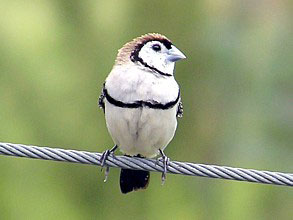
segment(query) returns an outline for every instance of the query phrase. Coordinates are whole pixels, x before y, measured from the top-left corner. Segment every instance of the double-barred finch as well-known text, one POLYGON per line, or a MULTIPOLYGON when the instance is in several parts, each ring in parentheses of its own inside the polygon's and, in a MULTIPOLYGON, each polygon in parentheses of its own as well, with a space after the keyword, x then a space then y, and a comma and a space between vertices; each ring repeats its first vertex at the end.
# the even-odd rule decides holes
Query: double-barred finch
MULTIPOLYGON (((104 111, 108 130, 115 144, 113 148, 104 152, 101 161, 103 167, 108 155, 114 152, 118 147, 126 156, 151 158, 161 154, 164 166, 164 171, 162 174, 162 182, 165 180, 168 163, 168 159, 163 151, 174 136, 177 125, 177 117, 182 117, 183 111, 179 87, 174 77, 174 69, 176 61, 186 58, 184 54, 174 46, 170 40, 164 36, 159 34, 146 34, 127 43, 119 50, 115 63, 103 86, 102 93, 99 99, 99 105, 104 111)), ((120 177, 120 186, 122 193, 126 193, 136 190, 146 188, 149 182, 150 173, 147 171, 122 169, 120 177)))

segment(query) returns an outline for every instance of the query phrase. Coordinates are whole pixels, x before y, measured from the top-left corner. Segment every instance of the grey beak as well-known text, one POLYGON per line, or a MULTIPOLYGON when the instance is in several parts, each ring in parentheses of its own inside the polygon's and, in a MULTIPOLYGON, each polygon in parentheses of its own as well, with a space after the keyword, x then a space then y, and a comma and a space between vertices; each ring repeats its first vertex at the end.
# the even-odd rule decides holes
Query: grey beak
POLYGON ((175 62, 182 59, 185 59, 186 57, 182 52, 173 45, 172 46, 170 50, 169 48, 168 55, 167 59, 172 62, 175 62))

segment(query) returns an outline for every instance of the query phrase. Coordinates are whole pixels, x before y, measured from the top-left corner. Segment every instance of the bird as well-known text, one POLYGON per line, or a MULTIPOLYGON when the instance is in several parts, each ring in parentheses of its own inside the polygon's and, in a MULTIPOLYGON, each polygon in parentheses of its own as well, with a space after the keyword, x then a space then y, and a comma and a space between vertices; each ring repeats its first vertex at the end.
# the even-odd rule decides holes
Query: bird
MULTIPOLYGON (((134 39, 127 43, 119 50, 113 67, 105 81, 98 102, 99 107, 103 109, 105 115, 106 125, 115 145, 112 149, 104 151, 101 157, 101 166, 104 167, 108 156, 113 153, 118 147, 123 154, 130 157, 153 158, 160 155, 163 163, 162 184, 165 181, 169 158, 165 155, 164 150, 173 138, 177 127, 177 118, 183 116, 183 108, 179 86, 174 77, 175 62, 187 58, 166 36, 156 33, 149 33, 134 39)), ((120 178, 120 189, 123 194, 147 188, 149 183, 150 175, 149 171, 121 169, 120 178)), ((108 174, 106 169, 106 179, 108 174)))

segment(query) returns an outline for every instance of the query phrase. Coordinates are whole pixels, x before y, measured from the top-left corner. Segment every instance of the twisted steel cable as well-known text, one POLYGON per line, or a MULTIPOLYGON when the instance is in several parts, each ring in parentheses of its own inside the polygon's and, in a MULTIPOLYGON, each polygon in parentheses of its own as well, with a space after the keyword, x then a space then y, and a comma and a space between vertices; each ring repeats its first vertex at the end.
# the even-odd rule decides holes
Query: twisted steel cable
MULTIPOLYGON (((289 186, 293 186, 293 173, 286 173, 266 171, 262 171, 251 169, 235 168, 223 166, 199 164, 184 162, 170 161, 168 167, 167 173, 188 175, 233 180, 253 182, 258 183, 280 185, 289 186)), ((60 161, 96 165, 101 166, 100 160, 103 153, 95 153, 83 151, 59 149, 46 147, 30 146, 21 144, 3 143, 0 142, 0 155, 23 157, 38 159, 60 161)), ((162 161, 151 159, 147 159, 135 157, 117 156, 110 154, 106 161, 106 166, 120 168, 163 172, 163 165, 162 161)))

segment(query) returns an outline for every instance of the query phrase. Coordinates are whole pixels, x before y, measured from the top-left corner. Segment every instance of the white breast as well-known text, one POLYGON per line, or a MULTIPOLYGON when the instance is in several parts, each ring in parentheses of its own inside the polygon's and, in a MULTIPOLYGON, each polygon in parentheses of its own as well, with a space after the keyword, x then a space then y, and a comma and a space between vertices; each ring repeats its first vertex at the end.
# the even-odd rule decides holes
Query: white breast
MULTIPOLYGON (((133 109, 117 107, 105 100, 105 114, 107 127, 114 141, 125 154, 133 156, 139 154, 145 157, 153 157, 157 155, 159 149, 164 149, 174 136, 177 125, 177 121, 176 116, 178 104, 167 110, 153 109, 146 107, 133 109)), ((110 95, 115 99, 124 102, 131 102, 139 100, 147 101, 150 100, 154 100, 160 103, 165 103, 173 101, 177 98, 179 88, 177 83, 173 77, 156 77, 153 73, 145 72, 131 66, 130 66, 122 72, 115 68, 108 77, 106 81, 106 87, 110 95)))
POLYGON ((137 65, 129 64, 128 66, 124 65, 123 67, 117 66, 113 69, 109 75, 106 80, 106 87, 110 95, 116 99, 125 102, 131 102, 139 100, 153 100, 161 103, 165 103, 173 101, 177 98, 178 94, 179 87, 173 76, 169 77, 162 76, 148 71, 144 71, 141 67, 139 69, 137 65))

